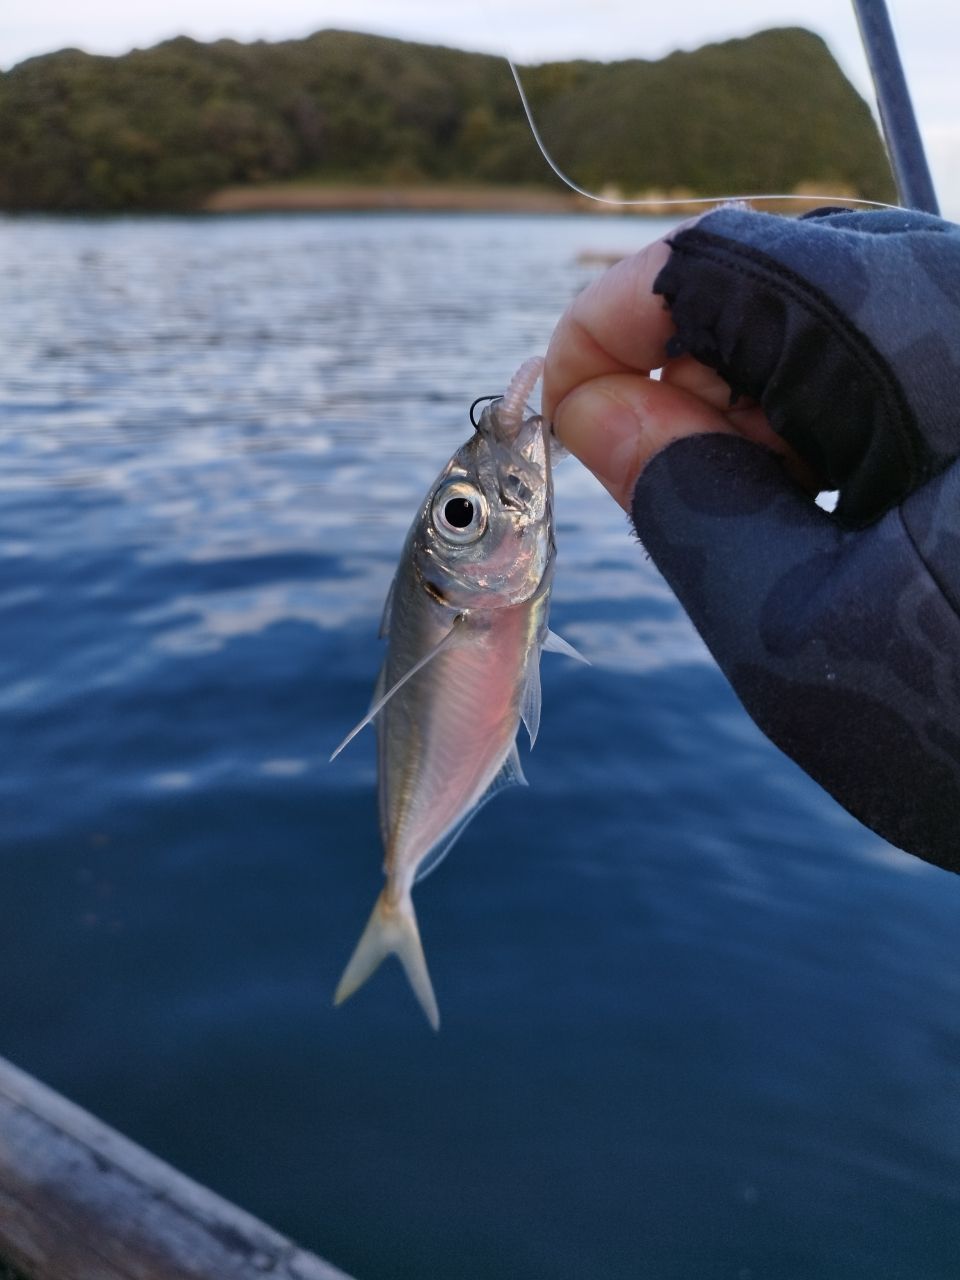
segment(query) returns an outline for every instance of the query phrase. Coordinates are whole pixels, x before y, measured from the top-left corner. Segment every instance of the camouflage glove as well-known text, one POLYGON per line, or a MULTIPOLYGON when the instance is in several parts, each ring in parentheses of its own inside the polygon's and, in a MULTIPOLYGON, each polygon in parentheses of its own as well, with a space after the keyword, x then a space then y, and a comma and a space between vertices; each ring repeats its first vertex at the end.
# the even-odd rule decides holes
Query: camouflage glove
POLYGON ((778 458, 762 447, 732 435, 694 435, 671 444, 646 465, 633 494, 635 528, 754 720, 767 735, 862 822, 901 848, 950 870, 960 871, 960 461, 960 228, 928 216, 903 212, 858 213, 827 211, 796 221, 724 208, 678 234, 654 287, 668 302, 677 331, 671 353, 688 352, 760 402, 771 424, 840 496, 834 516, 823 511, 788 478, 778 458))

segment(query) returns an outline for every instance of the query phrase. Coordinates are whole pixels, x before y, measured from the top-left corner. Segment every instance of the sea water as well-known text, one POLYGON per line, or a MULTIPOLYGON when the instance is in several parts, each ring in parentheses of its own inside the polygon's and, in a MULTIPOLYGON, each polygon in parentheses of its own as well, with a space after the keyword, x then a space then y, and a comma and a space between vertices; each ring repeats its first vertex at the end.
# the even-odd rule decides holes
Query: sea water
POLYGON ((546 654, 542 736, 523 764, 532 786, 495 799, 416 899, 444 1024, 433 1036, 393 964, 337 1012, 330 996, 381 882, 373 735, 368 730, 330 767, 328 753, 365 710, 380 661, 378 616, 406 528, 433 476, 469 431, 469 402, 500 390, 520 360, 544 350, 557 316, 598 270, 579 261, 583 252, 631 252, 668 224, 622 218, 406 215, 0 221, 0 1053, 362 1280, 536 1280, 956 1278, 960 1260, 960 880, 899 853, 859 826, 754 729, 615 506, 572 459, 557 470, 559 560, 552 624, 593 660, 589 668, 546 654))

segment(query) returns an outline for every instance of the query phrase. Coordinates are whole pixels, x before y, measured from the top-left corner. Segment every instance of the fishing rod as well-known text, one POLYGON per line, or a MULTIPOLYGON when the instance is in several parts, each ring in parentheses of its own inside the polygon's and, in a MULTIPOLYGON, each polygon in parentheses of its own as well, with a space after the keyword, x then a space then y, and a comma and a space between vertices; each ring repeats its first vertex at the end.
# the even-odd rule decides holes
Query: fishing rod
MULTIPOLYGON (((849 205, 883 208, 902 207, 939 215, 939 206, 907 84, 886 0, 852 0, 875 91, 887 151, 898 191, 899 207, 872 200, 844 197, 849 205)), ((531 132, 546 162, 560 180, 579 195, 603 205, 639 208, 655 203, 660 206, 700 204, 715 205, 724 200, 791 200, 796 194, 747 194, 662 200, 610 198, 588 190, 574 182, 553 159, 539 131, 516 64, 506 56, 531 132)), ((830 202, 839 198, 825 195, 807 197, 830 202)))
POLYGON ((880 114, 882 128, 901 203, 904 207, 938 215, 940 210, 905 76, 886 0, 852 0, 872 78, 880 114))

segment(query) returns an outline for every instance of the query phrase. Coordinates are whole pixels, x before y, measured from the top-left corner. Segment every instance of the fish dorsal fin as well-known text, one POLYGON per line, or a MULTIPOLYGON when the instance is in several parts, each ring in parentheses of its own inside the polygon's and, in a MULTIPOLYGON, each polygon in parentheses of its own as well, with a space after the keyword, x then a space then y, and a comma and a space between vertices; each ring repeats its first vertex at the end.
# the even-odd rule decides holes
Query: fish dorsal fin
POLYGON ((365 716, 347 735, 331 755, 330 761, 336 758, 349 742, 365 727, 372 722, 378 713, 401 687, 441 652, 455 645, 463 633, 466 615, 458 614, 449 630, 434 647, 421 658, 388 689, 377 697, 377 690, 381 683, 385 683, 385 670, 381 673, 375 693, 374 700, 365 716))
POLYGON ((389 632, 391 621, 396 578, 394 577, 391 581, 384 604, 378 634, 379 638, 383 639, 386 638, 389 632))
POLYGON ((522 720, 528 731, 531 750, 535 743, 540 725, 541 707, 540 655, 539 648, 534 647, 530 654, 524 677, 524 683, 520 703, 520 713, 522 720))
POLYGON ((418 867, 414 883, 418 883, 435 869, 446 856, 480 809, 499 792, 511 786, 527 786, 528 782, 523 773, 515 741, 514 741, 502 766, 487 789, 479 799, 437 843, 427 854, 418 867))
POLYGON ((583 655, 570 643, 551 630, 547 630, 542 646, 542 650, 561 654, 570 657, 587 665, 591 665, 590 660, 583 655))
POLYGON ((561 443, 551 427, 547 435, 550 460, 552 467, 563 461, 570 456, 569 452, 561 443))
POLYGON ((386 688, 386 661, 384 661, 379 671, 375 683, 368 710, 368 714, 381 700, 386 688))

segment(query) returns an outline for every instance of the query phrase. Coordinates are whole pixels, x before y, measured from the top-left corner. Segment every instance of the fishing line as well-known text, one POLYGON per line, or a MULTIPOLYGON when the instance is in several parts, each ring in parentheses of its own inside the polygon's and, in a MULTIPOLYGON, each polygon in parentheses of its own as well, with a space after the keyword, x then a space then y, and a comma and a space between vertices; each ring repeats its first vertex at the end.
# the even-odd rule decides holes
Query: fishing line
POLYGON ((856 197, 810 193, 754 194, 723 195, 711 197, 647 198, 630 199, 606 197, 585 189, 572 180, 555 162, 542 138, 537 126, 516 66, 509 56, 504 55, 514 79, 530 130, 546 162, 558 178, 578 195, 607 206, 640 208, 645 207, 686 207, 690 205, 716 205, 738 201, 754 202, 775 201, 823 202, 902 211, 902 206, 856 197))

